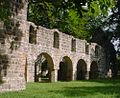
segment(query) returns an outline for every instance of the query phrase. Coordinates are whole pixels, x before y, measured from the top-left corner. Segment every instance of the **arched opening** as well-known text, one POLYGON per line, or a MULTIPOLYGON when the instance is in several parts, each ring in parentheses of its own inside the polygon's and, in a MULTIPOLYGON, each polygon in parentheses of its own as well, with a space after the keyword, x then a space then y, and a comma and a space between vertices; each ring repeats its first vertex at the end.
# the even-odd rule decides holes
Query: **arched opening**
POLYGON ((95 49, 95 56, 99 56, 99 48, 96 44, 95 49))
POLYGON ((72 38, 71 45, 71 51, 74 51, 75 53, 76 49, 76 40, 72 38))
POLYGON ((98 77, 98 69, 97 62, 93 61, 91 64, 90 69, 90 79, 97 79, 98 77))
POLYGON ((89 54, 89 45, 87 44, 85 44, 85 53, 88 54, 89 54))
POLYGON ((36 39, 37 35, 37 31, 35 30, 35 26, 34 28, 31 24, 29 30, 29 43, 34 44, 38 43, 37 42, 36 39))
POLYGON ((37 58, 35 64, 35 82, 51 82, 52 75, 51 74, 53 69, 54 63, 53 65, 53 61, 51 57, 51 56, 46 53, 41 53, 37 58))
POLYGON ((59 48, 59 36, 58 32, 54 32, 54 40, 53 47, 55 48, 59 48))
POLYGON ((73 69, 72 66, 72 62, 70 58, 66 56, 64 57, 63 58, 59 65, 58 76, 58 81, 71 81, 72 79, 73 74, 72 73, 73 69))
POLYGON ((85 79, 86 72, 87 68, 87 65, 85 61, 81 59, 80 59, 77 64, 77 80, 81 80, 85 79))
POLYGON ((90 54, 91 56, 95 56, 95 52, 93 48, 91 48, 90 54))

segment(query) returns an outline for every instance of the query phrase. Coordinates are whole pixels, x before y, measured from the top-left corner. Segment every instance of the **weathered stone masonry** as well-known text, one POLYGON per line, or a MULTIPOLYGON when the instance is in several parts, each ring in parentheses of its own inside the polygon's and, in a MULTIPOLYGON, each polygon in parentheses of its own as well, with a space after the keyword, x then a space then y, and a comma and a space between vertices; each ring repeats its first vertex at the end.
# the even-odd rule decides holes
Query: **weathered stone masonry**
POLYGON ((13 50, 12 54, 9 48, 10 46, 8 42, 8 40, 6 40, 4 45, 0 43, 0 51, 3 52, 9 56, 9 66, 7 69, 7 75, 2 77, 2 78, 4 82, 0 84, 0 92, 3 91, 7 91, 20 90, 25 89, 26 82, 35 81, 42 81, 41 79, 42 77, 38 75, 38 70, 43 72, 46 70, 42 71, 41 68, 37 68, 42 66, 41 65, 37 63, 41 62, 39 58, 44 58, 47 62, 48 66, 46 71, 48 71, 48 77, 50 82, 56 82, 60 80, 67 80, 65 81, 76 80, 94 78, 101 77, 101 74, 104 70, 105 61, 104 58, 104 52, 102 48, 103 47, 101 47, 95 43, 87 43, 87 41, 78 39, 73 37, 73 36, 68 35, 61 32, 56 29, 48 29, 40 26, 36 26, 34 23, 30 22, 27 21, 27 4, 26 2, 24 7, 16 17, 16 19, 20 21, 20 28, 22 31, 23 35, 21 43, 21 45, 17 50, 13 50), (64 73, 65 76, 61 75, 64 73), (65 72, 62 73, 61 70, 65 72), (67 64, 67 67, 63 67, 66 66, 67 64))

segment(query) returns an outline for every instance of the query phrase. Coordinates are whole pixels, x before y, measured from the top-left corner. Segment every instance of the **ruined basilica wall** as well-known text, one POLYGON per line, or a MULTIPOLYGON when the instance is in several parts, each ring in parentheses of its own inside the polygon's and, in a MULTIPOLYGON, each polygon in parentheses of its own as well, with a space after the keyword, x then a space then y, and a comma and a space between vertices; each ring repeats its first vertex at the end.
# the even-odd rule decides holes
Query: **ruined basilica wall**
MULTIPOLYGON (((31 44, 28 42, 29 43, 28 46, 29 47, 28 50, 28 58, 27 56, 28 62, 28 81, 32 81, 34 78, 34 71, 35 61, 37 58, 37 56, 44 52, 49 54, 52 58, 54 63, 54 69, 59 69, 59 64, 61 60, 62 62, 62 58, 65 56, 68 56, 71 60, 73 64, 73 73, 74 75, 76 71, 76 67, 79 60, 81 59, 86 60, 84 61, 88 64, 86 65, 90 65, 90 55, 85 53, 85 45, 87 42, 88 41, 78 39, 73 37, 73 36, 65 34, 61 32, 56 29, 48 29, 40 26, 38 27, 32 23, 31 22, 27 23, 29 24, 28 29, 30 25, 34 26, 37 31, 37 43, 35 44, 31 44), (57 32, 59 35, 59 48, 55 48, 53 47, 54 39, 54 32, 57 32), (72 39, 75 39, 76 41, 76 51, 71 51, 71 43, 72 39)), ((29 33, 29 29, 26 30, 28 30, 27 33, 29 33)), ((89 68, 88 69, 89 71, 89 68)))
MULTIPOLYGON (((8 67, 7 74, 3 79, 5 81, 4 83, 0 85, 0 89, 3 91, 11 91, 16 90, 25 89, 25 83, 26 85, 25 78, 25 73, 27 74, 27 81, 34 81, 34 74, 35 62, 37 58, 37 56, 44 52, 50 55, 53 61, 54 65, 54 69, 58 70, 59 68, 59 64, 62 59, 64 56, 68 56, 71 60, 73 65, 73 80, 77 79, 76 78, 76 67, 79 60, 82 59, 87 63, 87 70, 89 70, 91 62, 92 61, 97 61, 98 58, 92 57, 91 54, 92 47, 95 52, 95 45, 97 44, 93 44, 89 45, 89 49, 90 53, 88 54, 85 53, 85 44, 88 43, 84 40, 77 39, 72 36, 65 34, 61 32, 56 29, 47 29, 43 27, 39 26, 39 28, 32 23, 30 22, 25 21, 21 21, 21 25, 22 24, 20 28, 22 29, 23 35, 21 43, 21 45, 17 50, 13 50, 13 51, 11 54, 9 48, 10 46, 8 42, 6 41, 5 47, 1 46, 1 51, 5 51, 5 53, 9 55, 10 61, 10 66, 8 67), (35 44, 30 44, 29 41, 29 28, 31 24, 35 26, 36 29, 37 27, 37 43, 35 44), (53 47, 54 37, 54 33, 55 31, 59 33, 59 48, 55 48, 53 47), (76 39, 76 51, 71 51, 71 41, 73 38, 76 39), (25 72, 25 68, 27 65, 27 71, 25 72)), ((101 63, 100 61, 100 65, 104 63, 104 61, 101 63)), ((56 74, 55 79, 57 76, 56 74)), ((103 57, 102 55, 101 58, 103 57)))
POLYGON ((90 65, 93 61, 97 62, 98 67, 99 75, 100 78, 104 78, 105 76, 105 70, 106 62, 104 49, 99 45, 95 43, 91 43, 90 46, 90 65), (95 47, 98 46, 99 47, 98 51, 98 55, 96 57, 95 51, 95 47))
MULTIPOLYGON (((8 91, 19 90, 25 89, 26 83, 26 79, 24 78, 27 78, 27 81, 34 81, 34 74, 35 62, 37 58, 40 54, 44 52, 50 55, 53 61, 54 65, 54 69, 57 71, 59 68, 59 64, 62 59, 64 56, 68 56, 71 60, 73 65, 73 79, 77 79, 75 77, 76 71, 76 67, 79 60, 82 59, 87 63, 87 69, 88 71, 91 63, 91 61, 93 61, 94 60, 98 62, 98 57, 93 56, 96 54, 91 55, 91 52, 92 46, 95 53, 95 45, 91 44, 90 46, 89 44, 89 49, 90 53, 88 54, 85 53, 85 46, 87 43, 87 41, 78 39, 73 37, 73 36, 68 35, 61 32, 56 29, 49 29, 39 26, 39 27, 34 24, 34 23, 26 21, 27 17, 27 2, 26 4, 23 9, 20 10, 20 11, 16 17, 14 17, 15 19, 20 21, 20 29, 22 30, 23 36, 22 38, 20 47, 16 50, 13 50, 11 54, 10 50, 11 51, 9 48, 11 47, 7 39, 5 45, 0 44, 0 51, 3 53, 7 54, 9 58, 9 66, 7 67, 7 71, 6 76, 3 77, 3 82, 5 83, 0 84, 0 92, 4 91, 8 91), (37 43, 35 44, 30 44, 29 41, 29 31, 30 25, 33 25, 34 27, 37 31, 37 35, 36 40, 37 38, 37 43), (55 48, 53 47, 54 39, 54 32, 58 32, 59 36, 59 48, 55 48), (74 39, 76 40, 76 51, 71 51, 71 40, 74 39)), ((104 65, 105 61, 103 58, 104 56, 104 52, 101 57, 102 60, 99 63, 99 65, 104 65)), ((54 79, 56 79, 57 75, 55 71, 54 74, 54 79)), ((24 1, 26 2, 27 1, 23 0, 24 1)))
MULTIPOLYGON (((21 27, 23 34, 21 45, 17 50, 13 50, 13 51, 11 54, 9 48, 10 46, 6 39, 6 41, 5 47, 1 46, 1 51, 3 51, 7 54, 9 55, 10 61, 9 63, 10 65, 7 70, 7 75, 2 79, 5 81, 4 83, 0 85, 0 89, 3 91, 11 91, 16 90, 25 89, 25 83, 26 85, 25 78, 25 73, 28 73, 27 74, 27 81, 34 81, 34 75, 35 61, 37 58, 37 56, 44 52, 50 55, 54 63, 54 69, 59 69, 59 64, 62 59, 64 56, 68 56, 71 60, 73 65, 73 80, 77 79, 76 78, 75 76, 77 68, 76 67, 79 60, 82 59, 87 63, 87 67, 89 71, 89 68, 92 60, 93 61, 97 61, 98 59, 99 58, 92 57, 91 54, 92 47, 95 52, 95 45, 97 44, 93 44, 89 45, 89 47, 90 53, 88 54, 85 53, 85 44, 88 43, 84 40, 73 38, 76 39, 76 51, 71 51, 71 41, 73 37, 73 36, 68 35, 58 31, 57 29, 52 29, 52 30, 41 27, 40 26, 38 30, 37 28, 37 43, 35 44, 30 44, 29 41, 29 27, 31 23, 23 21, 20 23, 22 24, 21 27), (54 37, 53 38, 55 30, 56 31, 59 33, 59 41, 60 45, 59 48, 55 48, 53 47, 54 37), (25 72, 25 68, 27 65, 27 71, 25 72)), ((104 63, 104 61, 100 64, 100 65, 104 63)), ((100 57, 102 58, 104 55, 100 57)), ((57 76, 56 74, 56 76, 55 79, 57 76)))

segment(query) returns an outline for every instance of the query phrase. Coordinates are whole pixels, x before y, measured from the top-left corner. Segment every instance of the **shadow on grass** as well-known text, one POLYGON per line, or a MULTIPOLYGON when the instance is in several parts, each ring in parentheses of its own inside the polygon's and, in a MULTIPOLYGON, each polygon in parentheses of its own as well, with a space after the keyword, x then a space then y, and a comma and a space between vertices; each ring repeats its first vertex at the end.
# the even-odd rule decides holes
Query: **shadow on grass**
POLYGON ((115 84, 113 85, 119 84, 120 86, 120 80, 118 79, 97 79, 93 80, 94 79, 90 80, 81 80, 79 81, 86 82, 93 82, 106 84, 115 84))
MULTIPOLYGON (((66 87, 61 91, 57 90, 55 91, 51 91, 49 92, 61 94, 67 97, 78 97, 87 96, 88 97, 92 95, 93 97, 91 98, 94 98, 94 95, 95 97, 98 93, 99 94, 110 96, 114 96, 111 98, 120 98, 120 87, 112 86, 101 86, 103 87, 99 86, 95 86, 97 87, 66 87)), ((97 96, 100 97, 99 95, 97 96)))
MULTIPOLYGON (((89 80, 89 82, 101 83, 106 84, 108 85, 99 86, 95 85, 97 86, 92 86, 92 83, 91 86, 86 86, 70 87, 64 87, 62 91, 56 90, 51 91, 49 92, 61 94, 67 97, 79 97, 77 98, 81 97, 82 98, 84 96, 86 98, 86 97, 89 98, 99 98, 97 97, 102 98, 104 97, 105 98, 120 98, 120 80, 108 80, 104 79, 106 80, 89 80), (94 97, 95 95, 96 97, 94 97)), ((86 82, 86 80, 82 80, 82 82, 86 82)))

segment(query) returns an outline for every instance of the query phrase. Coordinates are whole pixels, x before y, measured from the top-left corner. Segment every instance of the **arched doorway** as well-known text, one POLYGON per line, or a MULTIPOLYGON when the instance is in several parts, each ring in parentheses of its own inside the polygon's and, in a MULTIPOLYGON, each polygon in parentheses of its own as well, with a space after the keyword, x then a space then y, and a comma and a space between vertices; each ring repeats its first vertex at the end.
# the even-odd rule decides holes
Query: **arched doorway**
POLYGON ((72 73, 73 69, 72 66, 72 62, 70 58, 66 56, 64 57, 63 58, 59 65, 58 76, 58 81, 71 81, 72 79, 73 74, 72 73))
POLYGON ((77 80, 81 80, 85 79, 86 72, 87 68, 87 66, 86 62, 82 59, 80 59, 77 64, 77 80))
POLYGON ((35 82, 51 82, 51 76, 52 78, 51 73, 53 69, 53 65, 54 67, 53 61, 50 55, 46 53, 41 53, 37 58, 35 64, 35 82))
POLYGON ((98 67, 97 62, 93 61, 91 64, 90 69, 90 79, 97 79, 98 77, 98 67))

